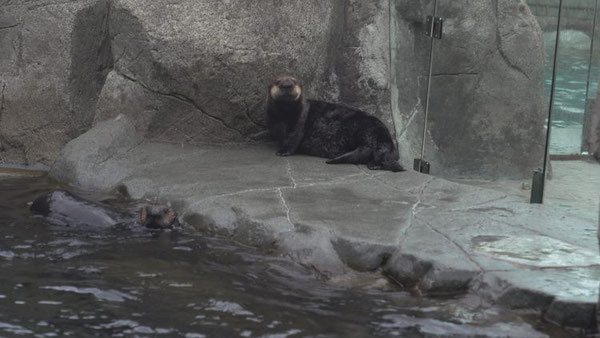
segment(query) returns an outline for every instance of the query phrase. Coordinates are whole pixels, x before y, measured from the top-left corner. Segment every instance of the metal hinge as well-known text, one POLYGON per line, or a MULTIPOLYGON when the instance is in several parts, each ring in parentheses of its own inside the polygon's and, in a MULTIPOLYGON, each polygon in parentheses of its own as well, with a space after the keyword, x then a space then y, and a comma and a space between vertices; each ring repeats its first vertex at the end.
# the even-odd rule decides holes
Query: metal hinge
POLYGON ((415 171, 426 174, 430 174, 430 163, 424 160, 420 159, 414 159, 413 168, 415 171))
POLYGON ((427 16, 426 23, 426 29, 425 33, 427 36, 439 39, 442 39, 443 31, 443 27, 444 19, 440 17, 427 16))

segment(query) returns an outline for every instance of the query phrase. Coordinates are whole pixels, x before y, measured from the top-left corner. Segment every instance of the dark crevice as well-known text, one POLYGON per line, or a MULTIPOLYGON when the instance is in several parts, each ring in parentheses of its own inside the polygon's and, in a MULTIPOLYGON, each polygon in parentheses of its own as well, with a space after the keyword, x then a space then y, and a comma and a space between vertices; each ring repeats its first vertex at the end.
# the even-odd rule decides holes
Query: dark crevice
POLYGON ((5 95, 6 83, 3 83, 2 85, 2 89, 0 99, 0 118, 1 118, 4 108, 5 99, 5 95))
POLYGON ((0 26, 0 30, 9 29, 14 28, 20 25, 20 23, 18 23, 13 25, 7 26, 0 26))
POLYGON ((96 104, 101 92, 113 62, 109 31, 110 2, 106 1, 99 1, 92 5, 81 10, 76 13, 72 36, 71 58, 72 62, 70 67, 69 86, 70 98, 72 105, 72 117, 74 128, 68 134, 73 138, 88 130, 91 126, 94 118, 96 104))
POLYGON ((145 89, 151 92, 156 94, 174 99, 192 106, 198 111, 207 117, 217 122, 227 129, 234 131, 244 138, 246 138, 242 132, 230 126, 221 118, 217 116, 209 114, 203 109, 192 99, 182 94, 176 93, 167 93, 156 90, 151 88, 145 84, 141 81, 120 72, 116 71, 119 75, 128 80, 138 84, 145 89))

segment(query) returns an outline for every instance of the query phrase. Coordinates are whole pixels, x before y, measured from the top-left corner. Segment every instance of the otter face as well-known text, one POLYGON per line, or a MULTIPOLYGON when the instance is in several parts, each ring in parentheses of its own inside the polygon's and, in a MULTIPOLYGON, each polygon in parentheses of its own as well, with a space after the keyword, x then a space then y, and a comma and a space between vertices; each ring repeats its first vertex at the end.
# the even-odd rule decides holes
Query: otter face
POLYGON ((276 101, 282 101, 291 102, 296 101, 300 99, 302 95, 302 87, 299 81, 293 77, 289 76, 283 76, 278 78, 270 85, 269 90, 269 94, 272 99, 276 101))
POLYGON ((141 208, 140 217, 140 221, 142 225, 148 228, 153 229, 173 229, 180 226, 177 216, 176 212, 172 208, 161 205, 154 205, 148 204, 141 208))

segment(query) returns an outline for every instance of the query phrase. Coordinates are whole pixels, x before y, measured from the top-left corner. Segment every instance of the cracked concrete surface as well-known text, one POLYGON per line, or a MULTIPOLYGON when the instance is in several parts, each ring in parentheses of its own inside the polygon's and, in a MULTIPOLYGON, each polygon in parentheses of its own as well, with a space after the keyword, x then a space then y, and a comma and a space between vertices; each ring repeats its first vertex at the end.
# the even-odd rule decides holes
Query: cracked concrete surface
POLYGON ((170 202, 188 224, 199 230, 231 237, 240 242, 263 248, 269 252, 284 254, 330 278, 358 271, 381 271, 404 286, 428 294, 451 294, 469 292, 512 308, 536 311, 547 320, 569 327, 590 328, 594 325, 600 268, 595 220, 560 213, 553 208, 523 203, 519 198, 412 172, 395 173, 370 171, 355 165, 326 165, 324 159, 304 156, 276 157, 270 145, 197 146, 144 142, 135 134, 128 118, 123 117, 99 124, 94 129, 69 143, 51 171, 51 176, 86 189, 127 191, 132 198, 170 202))

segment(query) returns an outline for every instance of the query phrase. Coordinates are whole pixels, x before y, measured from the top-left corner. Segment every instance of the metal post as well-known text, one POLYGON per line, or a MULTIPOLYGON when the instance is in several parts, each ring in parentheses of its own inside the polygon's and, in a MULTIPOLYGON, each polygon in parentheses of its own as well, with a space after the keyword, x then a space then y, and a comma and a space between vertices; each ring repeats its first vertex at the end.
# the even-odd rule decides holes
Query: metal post
POLYGON ((392 42, 395 37, 396 22, 393 16, 396 8, 396 0, 388 0, 388 23, 389 29, 388 36, 389 58, 389 74, 388 81, 389 85, 390 101, 390 109, 393 127, 394 127, 394 143, 396 144, 396 148, 399 149, 399 146, 397 136, 397 126, 395 118, 396 111, 393 108, 397 105, 393 102, 394 98, 392 94, 395 81, 394 79, 396 75, 395 71, 394 58, 395 54, 392 49, 396 47, 392 42))
POLYGON ((590 53, 588 65, 588 75, 586 87, 584 115, 583 128, 581 147, 581 153, 590 150, 583 147, 586 143, 586 137, 588 133, 586 132, 589 127, 586 122, 588 122, 588 118, 591 113, 589 110, 588 101, 590 86, 592 79, 592 68, 594 49, 597 18, 598 4, 598 0, 595 0, 594 14, 593 18, 591 40, 590 49, 590 53))
POLYGON ((543 176, 541 180, 536 180, 534 175, 534 180, 533 185, 537 184, 537 187, 532 186, 532 194, 531 199, 532 203, 543 203, 546 176, 549 157, 549 149, 551 137, 552 120, 553 114, 555 95, 557 70, 558 66, 558 55, 560 39, 561 23, 563 4, 563 0, 559 0, 559 8, 557 22, 557 27, 556 42, 554 50, 553 69, 548 116, 546 140, 544 152, 544 158, 542 172, 543 176), (534 196, 534 192, 537 192, 538 196, 534 196), (542 187, 539 187, 540 183, 542 187))
MULTIPOLYGON (((427 90, 426 95, 426 103, 425 108, 423 129, 421 150, 420 155, 420 159, 415 159, 414 169, 425 173, 429 173, 430 168, 429 163, 424 161, 425 146, 427 131, 427 127, 429 112, 431 92, 431 85, 433 72, 434 56, 434 34, 435 26, 434 22, 431 23, 430 28, 429 35, 431 39, 430 46, 429 69, 427 90)), ((438 4, 438 0, 435 0, 434 7, 433 20, 437 17, 438 4)))

